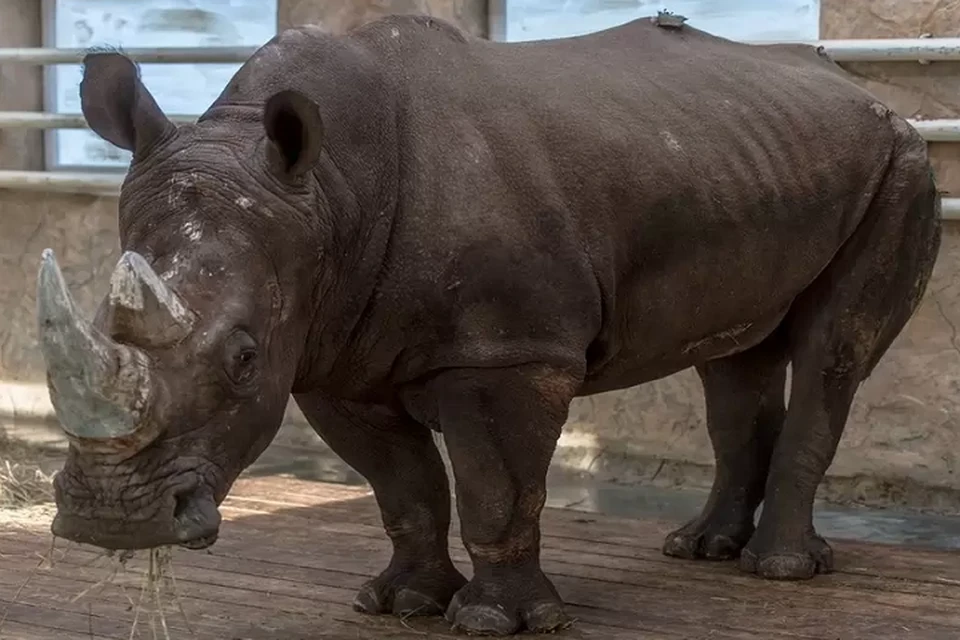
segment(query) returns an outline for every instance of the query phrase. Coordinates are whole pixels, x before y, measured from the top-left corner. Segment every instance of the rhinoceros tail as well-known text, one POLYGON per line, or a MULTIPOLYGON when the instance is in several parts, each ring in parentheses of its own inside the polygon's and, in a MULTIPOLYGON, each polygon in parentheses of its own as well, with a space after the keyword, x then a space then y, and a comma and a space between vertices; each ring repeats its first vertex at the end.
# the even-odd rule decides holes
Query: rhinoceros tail
POLYGON ((888 314, 879 334, 866 370, 866 376, 870 375, 890 346, 919 307, 927 289, 940 248, 942 231, 942 214, 941 199, 932 167, 928 166, 922 186, 917 194, 909 204, 904 226, 905 236, 901 243, 898 261, 894 267, 897 283, 890 292, 888 314))

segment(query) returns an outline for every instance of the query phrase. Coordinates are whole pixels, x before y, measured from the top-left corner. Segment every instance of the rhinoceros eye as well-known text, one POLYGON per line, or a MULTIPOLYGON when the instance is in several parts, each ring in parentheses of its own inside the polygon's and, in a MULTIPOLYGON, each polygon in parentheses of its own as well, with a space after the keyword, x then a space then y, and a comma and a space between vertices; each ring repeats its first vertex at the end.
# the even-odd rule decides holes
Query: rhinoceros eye
POLYGON ((227 341, 224 366, 229 377, 235 384, 241 385, 248 383, 256 373, 257 345, 251 336, 245 332, 239 331, 230 336, 227 341))

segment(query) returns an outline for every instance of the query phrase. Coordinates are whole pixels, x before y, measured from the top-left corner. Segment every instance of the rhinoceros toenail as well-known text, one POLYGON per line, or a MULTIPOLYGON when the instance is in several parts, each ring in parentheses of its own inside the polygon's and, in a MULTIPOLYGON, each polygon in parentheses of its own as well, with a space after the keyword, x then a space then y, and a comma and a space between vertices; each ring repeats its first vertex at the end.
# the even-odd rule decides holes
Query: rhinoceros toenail
POLYGON ((353 602, 353 609, 358 612, 372 614, 380 613, 381 607, 379 600, 373 587, 369 585, 364 585, 357 594, 353 602))
POLYGON ((781 580, 794 580, 812 578, 816 571, 816 565, 808 554, 792 553, 778 553, 760 558, 757 567, 757 573, 766 579, 781 580))
POLYGON ((537 633, 552 632, 570 625, 571 620, 564 610, 563 606, 554 602, 544 602, 535 605, 525 612, 524 619, 529 630, 537 633))
POLYGON ((747 573, 756 573, 758 561, 756 554, 747 549, 743 549, 740 556, 740 569, 747 573))
POLYGON ((510 618, 502 608, 486 605, 466 605, 457 613, 454 626, 458 629, 473 633, 497 635, 508 635, 516 633, 520 628, 519 620, 510 618))

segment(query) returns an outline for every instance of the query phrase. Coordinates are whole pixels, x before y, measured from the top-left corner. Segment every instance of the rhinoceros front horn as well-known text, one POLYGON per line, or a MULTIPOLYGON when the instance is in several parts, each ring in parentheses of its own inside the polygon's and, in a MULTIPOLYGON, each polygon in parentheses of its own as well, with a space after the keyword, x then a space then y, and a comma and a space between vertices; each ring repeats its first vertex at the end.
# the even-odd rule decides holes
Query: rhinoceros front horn
POLYGON ((46 365, 50 397, 61 426, 78 448, 106 453, 120 453, 138 450, 154 439, 157 433, 155 422, 148 415, 148 407, 155 390, 146 357, 139 350, 116 342, 105 336, 81 316, 69 292, 52 250, 47 249, 43 253, 38 279, 37 302, 40 344, 46 365))

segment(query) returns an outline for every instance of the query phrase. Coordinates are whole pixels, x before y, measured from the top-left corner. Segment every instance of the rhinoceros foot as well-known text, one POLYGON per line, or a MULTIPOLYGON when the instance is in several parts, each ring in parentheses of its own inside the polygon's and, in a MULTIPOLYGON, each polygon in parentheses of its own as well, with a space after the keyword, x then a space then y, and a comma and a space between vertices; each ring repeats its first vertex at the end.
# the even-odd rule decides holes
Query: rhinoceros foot
POLYGON ((662 550, 665 555, 685 559, 730 560, 738 557, 755 531, 752 522, 720 522, 713 519, 700 517, 666 536, 662 550))
POLYGON ((392 614, 405 617, 413 617, 443 615, 454 594, 466 583, 466 579, 451 565, 440 568, 416 567, 404 569, 389 568, 376 578, 363 585, 354 600, 353 607, 355 611, 371 614, 392 614))
POLYGON ((543 573, 538 569, 531 575, 518 572, 505 582, 488 577, 475 577, 453 597, 446 615, 455 630, 474 635, 507 636, 525 630, 535 633, 550 633, 569 626, 572 622, 565 612, 562 601, 553 586, 543 573))
POLYGON ((754 537, 742 551, 740 559, 740 570, 766 579, 779 580, 800 580, 809 579, 819 573, 830 573, 833 569, 833 553, 829 544, 821 537, 815 534, 808 534, 802 545, 795 549, 789 548, 784 545, 765 544, 754 537))

